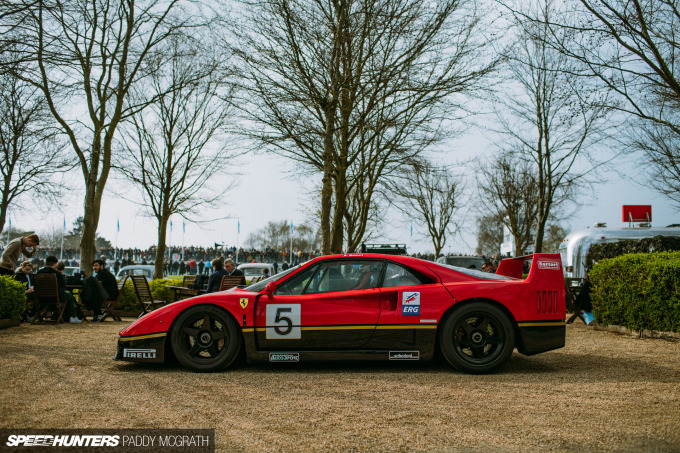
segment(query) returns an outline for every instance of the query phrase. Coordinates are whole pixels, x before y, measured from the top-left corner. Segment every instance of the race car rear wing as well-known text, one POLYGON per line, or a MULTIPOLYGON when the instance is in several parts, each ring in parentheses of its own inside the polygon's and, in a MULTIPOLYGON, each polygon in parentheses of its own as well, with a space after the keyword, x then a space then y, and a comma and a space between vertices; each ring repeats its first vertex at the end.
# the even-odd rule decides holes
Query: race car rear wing
MULTIPOLYGON (((514 278, 521 279, 523 274, 524 264, 525 260, 531 260, 531 265, 527 279, 528 280, 543 270, 558 271, 562 270, 560 254, 548 254, 538 253, 519 257, 509 258, 502 260, 496 271, 496 275, 502 275, 514 278)), ((562 276, 562 271, 559 275, 562 276)))

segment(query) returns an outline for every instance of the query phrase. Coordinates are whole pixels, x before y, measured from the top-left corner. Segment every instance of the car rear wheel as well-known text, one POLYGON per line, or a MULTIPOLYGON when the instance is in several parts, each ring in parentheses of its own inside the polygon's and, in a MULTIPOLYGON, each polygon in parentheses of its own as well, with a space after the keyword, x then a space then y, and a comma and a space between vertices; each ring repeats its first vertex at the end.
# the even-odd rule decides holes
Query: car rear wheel
POLYGON ((199 372, 212 372, 224 369, 233 363, 237 356, 241 346, 241 338, 236 322, 222 309, 211 306, 195 306, 185 311, 178 317, 172 330, 171 339, 172 350, 179 363, 188 369, 199 372))
POLYGON ((451 365, 462 371, 477 374, 489 373, 497 369, 505 363, 510 357, 514 348, 514 329, 506 314, 498 308, 486 303, 472 303, 455 310, 449 315, 443 324, 440 333, 440 345, 443 355, 451 365))

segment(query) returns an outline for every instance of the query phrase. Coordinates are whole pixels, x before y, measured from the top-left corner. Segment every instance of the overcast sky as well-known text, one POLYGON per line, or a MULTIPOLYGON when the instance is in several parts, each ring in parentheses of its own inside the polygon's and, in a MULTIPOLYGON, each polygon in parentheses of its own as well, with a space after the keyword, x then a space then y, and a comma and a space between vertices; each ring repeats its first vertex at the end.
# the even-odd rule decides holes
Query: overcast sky
MULTIPOLYGON (((227 216, 231 218, 208 223, 186 223, 186 232, 182 231, 182 218, 173 216, 173 230, 168 241, 173 245, 186 245, 211 246, 216 242, 242 246, 251 233, 261 228, 270 220, 279 221, 286 219, 298 225, 310 217, 310 211, 318 208, 319 200, 311 200, 309 192, 318 181, 312 181, 307 177, 291 174, 292 164, 285 158, 267 155, 249 155, 241 159, 239 183, 224 199, 225 207, 218 212, 207 212, 202 220, 227 216), (240 234, 237 235, 237 223, 240 222, 240 234)), ((597 222, 605 222, 611 227, 628 226, 622 220, 622 204, 652 204, 653 226, 666 226, 673 223, 680 223, 680 212, 666 199, 641 184, 642 178, 631 163, 620 160, 617 166, 628 173, 624 178, 611 174, 607 183, 596 185, 594 197, 584 197, 580 206, 565 225, 569 231, 590 226, 597 222)), ((112 188, 122 189, 127 185, 111 179, 104 196, 98 233, 121 248, 147 248, 157 242, 157 227, 154 219, 143 216, 141 208, 116 196, 112 188), (117 234, 117 221, 121 223, 117 234)), ((31 204, 11 213, 12 227, 41 232, 53 229, 61 231, 65 216, 67 230, 71 229, 74 220, 82 214, 82 176, 75 172, 70 179, 73 187, 64 197, 62 206, 39 208, 31 204)), ((409 216, 400 213, 392 212, 382 232, 383 236, 371 243, 405 243, 411 252, 431 252, 433 248, 429 240, 421 236, 423 228, 418 222, 417 215, 409 216), (409 230, 413 222, 413 237, 409 230)), ((475 212, 465 205, 468 214, 461 233, 449 239, 444 249, 444 253, 473 253, 476 245, 475 212)), ((456 148, 465 149, 467 157, 488 151, 489 144, 482 139, 483 134, 474 133, 461 140, 456 148)), ((466 156, 452 152, 439 157, 453 163, 466 156)), ((474 188, 474 182, 467 181, 468 188, 474 188)), ((125 188, 124 193, 135 193, 125 188)))

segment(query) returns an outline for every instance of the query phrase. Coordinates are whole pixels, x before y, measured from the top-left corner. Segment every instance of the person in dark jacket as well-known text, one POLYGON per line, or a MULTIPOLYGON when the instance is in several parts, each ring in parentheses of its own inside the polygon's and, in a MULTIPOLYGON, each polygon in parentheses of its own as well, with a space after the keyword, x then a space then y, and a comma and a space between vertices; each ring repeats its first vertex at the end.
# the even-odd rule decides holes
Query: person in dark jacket
POLYGON ((244 276, 244 274, 242 270, 236 268, 236 263, 230 258, 229 258, 224 262, 224 266, 226 270, 230 276, 244 276))
POLYGON ((47 256, 45 260, 45 267, 40 269, 37 273, 40 274, 56 274, 58 290, 60 295, 60 299, 65 302, 66 305, 64 311, 65 319, 69 319, 69 323, 78 323, 82 322, 77 316, 74 297, 65 290, 65 279, 63 274, 59 271, 56 268, 59 262, 56 256, 47 256))
POLYGON ((21 268, 15 273, 14 278, 25 285, 25 292, 28 304, 25 310, 22 314, 22 319, 27 320, 30 318, 31 307, 33 307, 34 295, 34 288, 32 280, 32 273, 33 265, 31 261, 27 260, 21 263, 21 268))
POLYGON ((229 272, 224 269, 224 261, 220 258, 215 258, 212 262, 212 266, 216 271, 210 275, 206 292, 207 293, 215 292, 219 290, 220 284, 223 276, 228 276, 229 272))
MULTIPOLYGON (((94 291, 84 288, 83 298, 87 293, 87 299, 88 307, 93 310, 93 322, 99 322, 103 317, 101 306, 104 300, 117 300, 119 291, 117 282, 114 276, 105 266, 106 264, 104 260, 99 259, 92 262, 93 276, 101 285, 106 294, 102 296, 101 291, 94 291)), ((85 282, 86 287, 88 282, 85 282)))

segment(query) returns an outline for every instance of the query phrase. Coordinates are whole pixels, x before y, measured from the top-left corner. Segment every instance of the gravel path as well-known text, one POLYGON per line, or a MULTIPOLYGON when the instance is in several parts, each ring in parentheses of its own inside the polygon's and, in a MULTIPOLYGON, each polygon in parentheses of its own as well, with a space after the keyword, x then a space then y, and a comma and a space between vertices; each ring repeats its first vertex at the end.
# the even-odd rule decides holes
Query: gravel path
POLYGON ((595 451, 638 452, 680 452, 680 341, 633 338, 574 324, 567 326, 567 347, 528 358, 516 353, 501 373, 484 376, 463 375, 440 363, 352 363, 245 366, 218 374, 195 374, 176 367, 140 365, 112 361, 117 334, 125 324, 108 321, 100 324, 33 326, 27 324, 0 331, 0 374, 3 384, 0 402, 0 428, 215 428, 218 451, 334 451, 577 452, 595 451))

